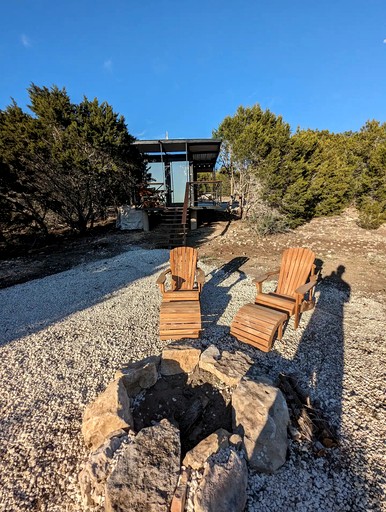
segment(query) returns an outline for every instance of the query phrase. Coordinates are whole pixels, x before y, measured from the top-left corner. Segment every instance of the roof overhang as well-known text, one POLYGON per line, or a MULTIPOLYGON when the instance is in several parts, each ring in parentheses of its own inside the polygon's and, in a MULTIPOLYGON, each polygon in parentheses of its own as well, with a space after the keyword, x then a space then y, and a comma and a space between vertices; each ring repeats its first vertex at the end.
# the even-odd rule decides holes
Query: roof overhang
POLYGON ((164 139, 160 140, 140 140, 133 143, 141 153, 149 155, 162 155, 169 158, 172 162, 174 156, 179 160, 181 154, 185 154, 187 160, 213 167, 215 164, 220 151, 221 143, 221 139, 164 139))

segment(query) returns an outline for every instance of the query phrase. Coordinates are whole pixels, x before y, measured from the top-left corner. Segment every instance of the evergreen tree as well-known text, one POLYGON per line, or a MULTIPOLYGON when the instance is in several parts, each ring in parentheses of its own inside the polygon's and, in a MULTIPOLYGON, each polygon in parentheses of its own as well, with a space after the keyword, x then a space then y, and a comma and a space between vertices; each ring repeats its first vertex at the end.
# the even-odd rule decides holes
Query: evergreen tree
POLYGON ((233 174, 237 170, 239 178, 239 191, 245 200, 247 206, 251 206, 256 193, 257 181, 265 199, 274 204, 278 201, 277 188, 277 182, 280 178, 279 169, 288 147, 290 135, 290 126, 279 117, 268 110, 263 111, 259 105, 245 108, 240 106, 235 115, 226 117, 217 129, 212 133, 216 137, 222 138, 224 147, 221 157, 223 167, 227 168, 231 166, 233 174))
POLYGON ((386 222, 386 123, 381 124, 380 122, 373 120, 367 122, 356 136, 353 145, 353 151, 357 160, 355 190, 356 203, 360 212, 360 222, 363 227, 373 229, 378 227, 384 222, 386 222))
POLYGON ((30 108, 34 116, 25 113, 14 103, 0 114, 0 195, 10 211, 34 220, 39 227, 47 231, 47 212, 53 214, 73 230, 83 232, 98 218, 105 215, 107 207, 130 201, 135 189, 135 185, 141 181, 145 172, 145 166, 140 155, 132 145, 134 138, 128 133, 123 117, 119 117, 107 103, 99 103, 97 99, 90 101, 86 98, 78 105, 72 103, 65 89, 39 87, 33 84, 29 89, 31 103, 30 108))
POLYGON ((253 218, 257 220, 262 211, 262 202, 272 208, 273 215, 269 222, 274 218, 280 220, 280 214, 284 215, 292 227, 318 216, 338 214, 355 201, 361 213, 361 224, 365 227, 377 227, 386 220, 386 125, 375 121, 368 122, 359 133, 348 132, 340 134, 314 130, 298 130, 291 137, 289 127, 280 116, 276 116, 268 110, 263 111, 258 104, 249 108, 239 107, 235 115, 226 117, 213 134, 223 139, 221 158, 222 167, 232 179, 238 178, 238 186, 250 209, 257 208, 253 218))

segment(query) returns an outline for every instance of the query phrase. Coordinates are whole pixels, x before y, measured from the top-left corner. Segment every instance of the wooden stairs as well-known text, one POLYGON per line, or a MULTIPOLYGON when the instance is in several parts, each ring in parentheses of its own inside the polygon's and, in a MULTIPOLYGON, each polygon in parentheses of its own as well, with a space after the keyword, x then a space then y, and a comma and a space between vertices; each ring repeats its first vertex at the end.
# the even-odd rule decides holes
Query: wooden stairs
POLYGON ((189 214, 190 188, 191 182, 187 182, 185 190, 184 202, 182 206, 170 206, 165 208, 162 213, 162 217, 159 232, 163 234, 161 241, 157 243, 157 247, 172 249, 176 247, 186 246, 186 240, 189 223, 189 214))
POLYGON ((186 246, 187 224, 182 222, 183 211, 183 207, 166 207, 162 214, 162 219, 160 227, 164 235, 162 240, 157 244, 159 247, 171 249, 177 247, 186 246))

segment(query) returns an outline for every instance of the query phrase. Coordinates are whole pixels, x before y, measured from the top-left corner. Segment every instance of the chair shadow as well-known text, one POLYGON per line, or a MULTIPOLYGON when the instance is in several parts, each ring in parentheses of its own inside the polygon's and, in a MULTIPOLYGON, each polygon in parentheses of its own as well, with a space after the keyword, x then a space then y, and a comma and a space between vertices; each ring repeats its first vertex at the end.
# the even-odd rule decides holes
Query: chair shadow
POLYGON ((203 342, 214 334, 218 337, 220 329, 223 335, 227 335, 229 328, 225 325, 219 325, 219 321, 227 307, 231 299, 230 291, 234 286, 247 278, 246 274, 240 269, 249 259, 248 257, 236 257, 210 273, 210 279, 206 281, 201 297, 203 335, 203 342))

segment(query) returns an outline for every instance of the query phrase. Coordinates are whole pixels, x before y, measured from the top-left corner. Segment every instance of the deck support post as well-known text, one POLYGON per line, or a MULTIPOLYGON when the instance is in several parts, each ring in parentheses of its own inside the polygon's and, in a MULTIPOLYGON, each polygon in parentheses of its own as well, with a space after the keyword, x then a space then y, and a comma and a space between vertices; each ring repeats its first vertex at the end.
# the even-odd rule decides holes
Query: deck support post
POLYGON ((196 210, 191 210, 190 213, 190 229, 192 230, 196 230, 198 226, 198 211, 196 210))
POLYGON ((150 231, 149 224, 149 219, 147 211, 143 210, 142 211, 142 216, 143 226, 143 230, 146 232, 150 231))

